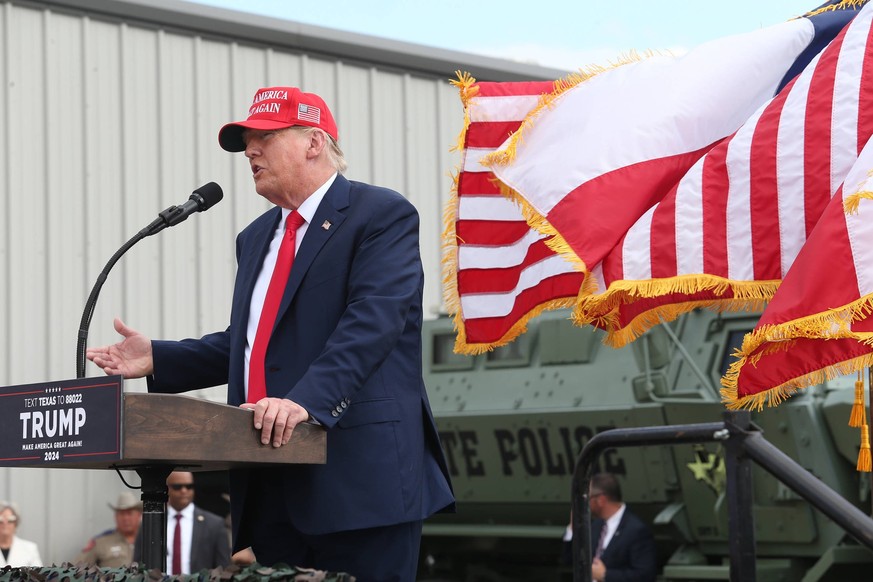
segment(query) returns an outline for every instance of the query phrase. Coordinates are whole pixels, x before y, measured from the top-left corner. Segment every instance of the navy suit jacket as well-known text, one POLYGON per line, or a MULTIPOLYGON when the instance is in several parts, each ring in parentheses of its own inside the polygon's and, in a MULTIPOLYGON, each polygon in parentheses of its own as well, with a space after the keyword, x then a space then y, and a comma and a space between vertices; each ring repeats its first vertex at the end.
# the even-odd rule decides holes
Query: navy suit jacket
MULTIPOLYGON (((654 539, 647 525, 626 507, 618 527, 600 557, 607 570, 606 579, 610 582, 655 582, 657 574, 657 557, 654 539)), ((592 558, 598 546, 604 520, 595 518, 591 523, 592 539, 592 558)))
MULTIPOLYGON (((453 493, 422 378, 421 345, 423 272, 420 259, 418 214, 412 204, 396 192, 348 180, 339 175, 326 193, 300 244, 280 307, 265 358, 267 393, 269 397, 286 397, 301 405, 328 430, 326 465, 299 465, 269 471, 270 479, 280 480, 290 517, 297 529, 311 535, 415 521, 454 507, 453 493)), ((149 380, 149 390, 173 393, 228 383, 228 404, 244 403, 244 363, 249 306, 254 284, 282 212, 275 207, 257 218, 237 236, 238 267, 229 328, 223 332, 178 342, 153 341, 154 374, 149 380)), ((250 471, 231 471, 231 492, 235 550, 248 546, 252 516, 245 516, 250 471)))

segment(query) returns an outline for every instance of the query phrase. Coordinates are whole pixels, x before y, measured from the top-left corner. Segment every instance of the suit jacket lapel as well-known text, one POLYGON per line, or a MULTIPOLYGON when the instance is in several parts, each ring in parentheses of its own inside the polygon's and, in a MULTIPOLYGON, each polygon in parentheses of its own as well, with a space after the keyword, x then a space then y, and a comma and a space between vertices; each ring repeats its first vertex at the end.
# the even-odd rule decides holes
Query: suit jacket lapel
POLYGON ((203 533, 202 524, 199 520, 200 516, 196 508, 193 514, 191 545, 189 557, 190 561, 189 565, 192 571, 195 572, 199 570, 198 566, 200 562, 198 552, 199 548, 203 545, 200 539, 203 533))
POLYGON ((348 207, 350 184, 342 175, 338 175, 334 182, 320 203, 307 230, 295 257, 290 275, 276 319, 277 323, 282 318, 298 289, 303 278, 321 249, 338 230, 345 219, 345 215, 341 211, 348 207))
POLYGON ((625 513, 623 514, 621 519, 606 548, 604 548, 603 555, 606 555, 610 549, 615 549, 621 543, 620 538, 626 522, 627 514, 627 509, 625 509, 625 513))

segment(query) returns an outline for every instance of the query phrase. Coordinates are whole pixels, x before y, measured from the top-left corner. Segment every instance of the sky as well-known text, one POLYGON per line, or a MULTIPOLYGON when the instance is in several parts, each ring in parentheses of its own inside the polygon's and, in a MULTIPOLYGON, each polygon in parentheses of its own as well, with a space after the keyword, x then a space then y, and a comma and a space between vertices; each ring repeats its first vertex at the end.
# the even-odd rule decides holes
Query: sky
POLYGON ((730 0, 726 2, 698 0, 552 0, 545 2, 509 0, 329 0, 190 0, 223 8, 429 46, 513 60, 570 71, 591 65, 606 65, 633 51, 658 50, 680 54, 706 41, 733 34, 743 33, 783 22, 817 7, 824 0, 730 0))

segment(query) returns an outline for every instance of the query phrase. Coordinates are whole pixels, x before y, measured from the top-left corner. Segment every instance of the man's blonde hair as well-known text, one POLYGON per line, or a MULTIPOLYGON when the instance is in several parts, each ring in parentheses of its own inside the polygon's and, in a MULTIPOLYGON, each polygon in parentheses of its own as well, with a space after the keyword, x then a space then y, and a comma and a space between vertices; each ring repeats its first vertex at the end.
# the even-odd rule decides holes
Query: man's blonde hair
POLYGON ((322 133, 328 146, 325 150, 328 159, 335 170, 341 174, 346 170, 348 166, 343 153, 337 141, 325 131, 319 128, 304 126, 294 126, 294 129, 297 129, 306 135, 316 132, 322 133))

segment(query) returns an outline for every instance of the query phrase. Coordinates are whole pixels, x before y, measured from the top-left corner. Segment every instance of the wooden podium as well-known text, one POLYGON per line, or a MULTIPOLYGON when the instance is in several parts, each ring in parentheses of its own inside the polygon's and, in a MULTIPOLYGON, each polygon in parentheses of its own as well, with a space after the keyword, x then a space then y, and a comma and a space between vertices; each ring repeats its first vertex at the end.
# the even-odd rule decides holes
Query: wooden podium
POLYGON ((122 442, 122 460, 92 462, 84 461, 51 463, 51 467, 106 469, 136 469, 143 466, 166 465, 191 471, 206 470, 222 470, 252 466, 277 465, 292 463, 324 464, 326 460, 326 434, 323 428, 310 424, 300 424, 294 430, 291 441, 285 446, 277 448, 260 444, 260 431, 254 429, 251 411, 228 405, 181 395, 133 393, 123 393, 121 432, 122 442))
POLYGON ((112 467, 135 469, 142 479, 143 522, 143 561, 149 569, 164 571, 166 562, 166 479, 173 470, 223 470, 235 468, 303 463, 326 463, 326 431, 322 427, 304 423, 296 427, 288 444, 278 448, 260 443, 260 431, 253 428, 253 411, 184 396, 157 394, 124 394, 123 413, 123 458, 112 467))
MULTIPOLYGON (((109 389, 107 398, 114 398, 120 407, 120 422, 98 424, 102 432, 111 432, 110 441, 117 443, 115 457, 98 460, 87 455, 64 454, 57 461, 41 462, 43 457, 19 457, 14 464, 0 462, 0 466, 127 470, 135 470, 141 478, 143 561, 149 569, 165 570, 166 548, 166 478, 173 471, 179 469, 195 472, 284 465, 297 463, 322 464, 326 462, 326 431, 321 426, 305 423, 297 426, 288 444, 277 448, 260 443, 260 430, 253 429, 253 411, 181 395, 133 393, 122 393, 119 377, 114 393, 109 389)), ((20 410, 35 409, 44 403, 49 407, 56 405, 61 393, 74 394, 77 387, 64 388, 73 381, 54 385, 34 385, 15 390, 7 389, 6 408, 11 420, 6 421, 17 438, 19 432, 15 404, 22 402, 20 410), (29 397, 23 402, 21 394, 29 397)), ((80 391, 87 395, 76 401, 89 399, 101 387, 86 386, 80 391)))

